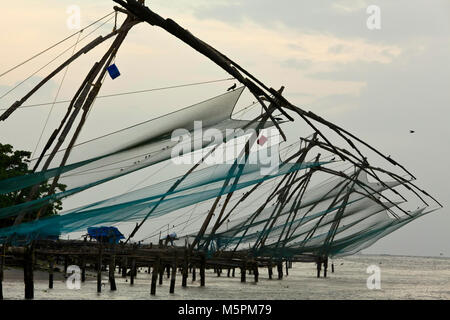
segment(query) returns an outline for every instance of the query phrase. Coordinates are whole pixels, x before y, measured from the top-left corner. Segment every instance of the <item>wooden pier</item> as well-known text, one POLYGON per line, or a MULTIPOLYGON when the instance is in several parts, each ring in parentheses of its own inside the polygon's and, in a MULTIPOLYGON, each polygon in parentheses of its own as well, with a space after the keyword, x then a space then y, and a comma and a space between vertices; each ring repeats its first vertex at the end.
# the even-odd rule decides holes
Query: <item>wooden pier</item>
POLYGON ((190 252, 188 247, 167 246, 162 241, 159 245, 117 244, 102 243, 95 241, 69 240, 41 240, 33 242, 31 245, 18 247, 5 245, 1 247, 0 264, 0 299, 3 299, 2 285, 4 265, 22 266, 24 273, 25 299, 34 299, 34 288, 33 271, 38 265, 40 269, 48 270, 49 289, 53 289, 54 269, 57 264, 64 265, 64 273, 67 274, 67 267, 72 264, 79 266, 81 273, 81 282, 86 281, 86 269, 96 272, 98 293, 102 292, 102 273, 108 271, 109 290, 116 291, 117 287, 115 277, 120 274, 123 278, 129 276, 131 286, 133 284, 139 268, 147 268, 151 278, 149 285, 149 295, 156 295, 157 283, 163 284, 165 270, 170 283, 169 292, 174 294, 178 270, 181 275, 181 287, 187 287, 190 274, 192 283, 197 280, 197 269, 199 274, 200 286, 206 286, 205 270, 214 269, 217 276, 221 276, 223 270, 227 270, 227 278, 235 277, 235 269, 239 269, 241 273, 241 282, 247 282, 247 273, 253 275, 253 282, 258 283, 260 276, 260 267, 268 270, 267 278, 272 279, 273 272, 272 268, 276 264, 279 280, 283 279, 283 263, 286 263, 285 276, 292 266, 292 262, 312 262, 317 261, 315 257, 307 255, 295 257, 288 260, 275 260, 270 257, 251 257, 248 252, 243 251, 235 252, 217 252, 209 258, 204 252, 194 251, 190 252))

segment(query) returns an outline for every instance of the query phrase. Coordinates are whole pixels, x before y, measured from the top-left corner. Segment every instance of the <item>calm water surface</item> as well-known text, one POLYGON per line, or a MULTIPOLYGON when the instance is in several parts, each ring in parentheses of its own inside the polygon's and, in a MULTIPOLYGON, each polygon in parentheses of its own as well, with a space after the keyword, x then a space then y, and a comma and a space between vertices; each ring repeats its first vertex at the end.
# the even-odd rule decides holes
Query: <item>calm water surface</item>
MULTIPOLYGON (((96 278, 91 278, 83 284, 80 290, 68 290, 64 280, 55 280, 54 289, 48 290, 47 274, 35 273, 35 299, 105 299, 109 300, 120 299, 132 300, 153 299, 161 299, 165 300, 174 299, 256 299, 260 300, 269 299, 411 299, 450 299, 450 258, 432 258, 418 257, 358 255, 341 259, 334 260, 335 273, 328 272, 330 277, 317 279, 314 264, 293 263, 293 268, 289 270, 289 275, 281 280, 269 280, 267 270, 260 268, 260 278, 257 284, 253 283, 253 275, 247 275, 247 283, 241 283, 238 268, 235 278, 227 278, 226 270, 219 278, 210 269, 206 274, 206 287, 199 287, 199 281, 193 282, 188 278, 188 288, 181 288, 181 277, 178 273, 175 294, 169 294, 169 282, 166 277, 162 286, 158 285, 156 296, 150 296, 150 276, 142 269, 135 280, 135 284, 131 287, 128 281, 117 275, 116 280, 118 289, 115 293, 110 291, 106 272, 104 272, 103 287, 102 293, 96 294, 96 278), (370 274, 366 273, 367 269, 371 264, 379 267, 381 271, 381 290, 368 290, 366 283, 370 274)), ((21 270, 8 269, 5 273, 3 285, 5 299, 24 299, 24 289, 21 270)), ((273 274, 276 278, 276 267, 273 274)))

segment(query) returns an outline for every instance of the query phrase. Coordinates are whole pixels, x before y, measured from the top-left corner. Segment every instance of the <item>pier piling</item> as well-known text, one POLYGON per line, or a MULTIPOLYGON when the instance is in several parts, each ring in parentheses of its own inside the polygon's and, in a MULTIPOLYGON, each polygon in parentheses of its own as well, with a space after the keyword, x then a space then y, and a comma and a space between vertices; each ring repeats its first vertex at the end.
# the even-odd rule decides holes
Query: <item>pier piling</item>
POLYGON ((278 279, 279 280, 281 280, 283 277, 283 270, 282 263, 280 260, 277 265, 278 279))
POLYGON ((49 258, 49 289, 53 289, 54 273, 54 260, 53 258, 49 258))
POLYGON ((99 249, 98 259, 97 266, 97 293, 101 293, 102 281, 102 246, 100 242, 99 249))
POLYGON ((130 279, 130 285, 134 285, 134 279, 136 275, 136 260, 134 257, 131 262, 130 279))
POLYGON ((33 269, 33 247, 32 245, 25 247, 24 258, 24 272, 25 294, 25 299, 33 299, 34 297, 34 290, 33 269))
POLYGON ((3 273, 5 262, 6 245, 4 243, 1 248, 0 255, 0 300, 3 300, 3 289, 2 285, 3 279, 3 273))
POLYGON ((109 274, 110 290, 112 291, 116 291, 117 289, 116 283, 115 280, 115 254, 113 254, 110 259, 109 266, 109 274))
POLYGON ((271 261, 268 266, 268 271, 269 279, 272 280, 273 276, 273 269, 271 261))
POLYGON ((200 268, 200 286, 204 287, 205 285, 205 271, 206 263, 205 258, 202 254, 200 268))
POLYGON ((177 271, 176 273, 177 264, 176 259, 175 259, 174 263, 173 263, 171 275, 170 288, 169 293, 172 294, 175 292, 176 275, 177 271))
POLYGON ((160 266, 160 258, 156 258, 158 259, 154 262, 152 275, 151 282, 151 295, 155 295, 156 293, 156 284, 158 276, 158 272, 160 276, 159 278, 161 283, 162 281, 162 277, 160 272, 158 271, 161 269, 160 266))

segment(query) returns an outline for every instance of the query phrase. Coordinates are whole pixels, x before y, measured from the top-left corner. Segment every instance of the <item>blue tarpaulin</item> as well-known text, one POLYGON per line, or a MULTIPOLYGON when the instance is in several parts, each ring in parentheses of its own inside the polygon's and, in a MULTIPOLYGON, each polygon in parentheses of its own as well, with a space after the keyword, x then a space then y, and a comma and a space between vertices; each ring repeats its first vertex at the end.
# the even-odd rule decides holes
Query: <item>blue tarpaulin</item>
POLYGON ((114 79, 118 77, 119 75, 120 77, 120 73, 116 65, 114 64, 110 65, 107 69, 107 70, 111 78, 114 79))
POLYGON ((113 243, 118 243, 120 240, 125 238, 121 232, 115 227, 108 227, 102 226, 100 227, 89 227, 87 230, 89 236, 97 240, 97 241, 113 243))

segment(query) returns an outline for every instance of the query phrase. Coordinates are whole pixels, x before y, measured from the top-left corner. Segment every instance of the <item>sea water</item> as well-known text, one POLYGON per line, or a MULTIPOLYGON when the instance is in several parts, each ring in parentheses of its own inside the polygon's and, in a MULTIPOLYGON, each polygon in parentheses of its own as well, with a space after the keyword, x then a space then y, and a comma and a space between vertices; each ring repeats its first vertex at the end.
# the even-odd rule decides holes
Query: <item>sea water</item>
MULTIPOLYGON (((102 299, 113 300, 117 299, 150 300, 211 299, 215 300, 230 299, 255 299, 260 300, 271 299, 275 300, 335 299, 450 299, 450 258, 393 256, 383 255, 357 255, 333 260, 335 272, 331 274, 331 260, 327 278, 317 278, 315 264, 309 263, 294 263, 288 275, 284 275, 282 280, 277 280, 277 272, 275 267, 272 281, 268 279, 267 269, 259 268, 259 283, 254 283, 253 275, 247 275, 247 283, 240 283, 240 272, 237 267, 235 277, 228 278, 225 269, 219 278, 211 269, 206 271, 206 287, 200 287, 198 271, 197 269, 197 281, 193 282, 189 275, 187 288, 181 288, 181 274, 177 273, 177 280, 174 294, 169 294, 169 279, 164 275, 164 285, 157 285, 156 296, 150 296, 150 275, 145 272, 146 268, 142 268, 138 274, 132 287, 129 279, 116 274, 117 292, 110 291, 107 276, 107 272, 103 272, 102 293, 97 293, 97 283, 93 273, 79 290, 69 289, 64 279, 55 280, 53 289, 48 289, 47 275, 43 273, 35 279, 35 299, 83 299, 102 299), (378 271, 379 286, 371 286, 374 274, 374 270, 378 271)), ((4 299, 24 299, 24 281, 18 277, 20 270, 14 271, 10 269, 5 272, 3 287, 4 299), (7 278, 16 271, 16 279, 7 278)))

